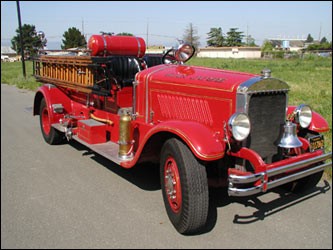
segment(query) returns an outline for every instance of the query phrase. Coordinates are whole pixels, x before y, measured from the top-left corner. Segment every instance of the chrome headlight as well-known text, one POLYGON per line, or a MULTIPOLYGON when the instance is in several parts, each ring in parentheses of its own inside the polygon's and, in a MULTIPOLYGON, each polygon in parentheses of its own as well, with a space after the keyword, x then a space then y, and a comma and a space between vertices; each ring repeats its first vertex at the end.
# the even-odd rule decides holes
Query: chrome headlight
POLYGON ((294 112, 295 114, 295 121, 300 124, 301 127, 303 128, 307 128, 310 124, 312 120, 312 111, 310 107, 308 105, 302 104, 297 107, 294 112))
POLYGON ((233 136, 237 141, 241 141, 247 138, 250 132, 250 121, 248 116, 244 113, 234 113, 230 118, 228 122, 229 129, 231 130, 233 136))

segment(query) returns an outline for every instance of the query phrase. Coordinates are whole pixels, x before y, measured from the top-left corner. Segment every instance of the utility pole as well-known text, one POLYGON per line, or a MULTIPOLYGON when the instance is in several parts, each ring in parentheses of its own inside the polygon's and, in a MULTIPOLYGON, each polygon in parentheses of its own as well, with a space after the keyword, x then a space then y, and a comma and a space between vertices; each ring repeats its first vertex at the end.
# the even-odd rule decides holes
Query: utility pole
POLYGON ((320 42, 321 38, 321 36, 322 24, 320 22, 320 28, 318 41, 320 42))
POLYGON ((147 42, 146 46, 148 50, 148 43, 149 45, 148 40, 149 25, 149 18, 147 19, 147 23, 146 36, 146 44, 147 42))
POLYGON ((87 38, 84 32, 84 20, 82 17, 82 34, 85 39, 86 42, 87 40, 87 38))
POLYGON ((248 28, 248 24, 247 27, 247 33, 246 38, 247 42, 247 46, 249 46, 249 41, 248 28))
POLYGON ((82 17, 82 33, 84 37, 84 21, 82 17))
POLYGON ((23 73, 24 78, 26 78, 26 72, 25 65, 24 52, 23 43, 22 30, 21 21, 20 8, 19 1, 16 1, 17 6, 18 20, 19 26, 20 38, 21 54, 22 67, 23 73))

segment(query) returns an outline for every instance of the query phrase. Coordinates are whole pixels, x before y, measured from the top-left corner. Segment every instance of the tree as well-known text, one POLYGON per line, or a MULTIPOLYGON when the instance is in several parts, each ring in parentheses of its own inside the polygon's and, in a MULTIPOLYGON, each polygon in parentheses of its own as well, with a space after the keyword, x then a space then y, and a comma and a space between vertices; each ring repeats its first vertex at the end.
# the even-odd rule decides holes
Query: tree
POLYGON ((310 43, 312 43, 314 40, 312 36, 310 35, 312 34, 308 34, 307 38, 305 42, 310 43))
POLYGON ((85 38, 77 28, 73 27, 71 28, 69 28, 68 31, 64 32, 63 37, 65 38, 62 40, 63 44, 62 46, 61 44, 61 48, 64 49, 80 47, 84 47, 88 44, 87 43, 85 38))
POLYGON ((192 25, 194 24, 190 23, 187 28, 186 28, 184 33, 183 38, 184 41, 189 43, 195 47, 196 49, 198 48, 200 44, 199 40, 200 38, 197 34, 197 28, 192 25))
POLYGON ((237 32, 238 28, 230 28, 229 32, 227 32, 227 39, 226 37, 227 42, 226 45, 231 47, 232 46, 241 46, 242 44, 242 38, 244 37, 243 32, 238 31, 237 32))
POLYGON ((327 41, 326 37, 324 37, 320 40, 320 44, 323 44, 328 43, 328 39, 327 41))
POLYGON ((120 32, 122 33, 118 33, 117 36, 135 36, 133 34, 125 32, 120 32))
POLYGON ((269 53, 273 51, 273 47, 272 43, 268 40, 265 40, 261 48, 261 52, 265 54, 269 53))
MULTIPOLYGON (((38 49, 44 48, 41 40, 37 35, 37 33, 34 25, 24 24, 22 27, 23 48, 25 54, 30 54, 28 55, 33 56, 37 54, 38 49)), ((14 50, 19 54, 21 53, 20 32, 19 28, 17 28, 16 31, 17 35, 12 38, 11 41, 12 46, 10 47, 14 50)))
POLYGON ((223 36, 221 27, 217 28, 211 28, 209 33, 207 33, 208 37, 207 44, 208 46, 221 47, 224 45, 224 38, 223 36))
POLYGON ((256 47, 257 45, 255 43, 255 39, 250 35, 249 34, 246 38, 246 45, 250 47, 256 47))
POLYGON ((308 51, 315 50, 332 50, 332 42, 328 43, 330 42, 323 42, 325 43, 314 44, 310 44, 307 48, 308 51))

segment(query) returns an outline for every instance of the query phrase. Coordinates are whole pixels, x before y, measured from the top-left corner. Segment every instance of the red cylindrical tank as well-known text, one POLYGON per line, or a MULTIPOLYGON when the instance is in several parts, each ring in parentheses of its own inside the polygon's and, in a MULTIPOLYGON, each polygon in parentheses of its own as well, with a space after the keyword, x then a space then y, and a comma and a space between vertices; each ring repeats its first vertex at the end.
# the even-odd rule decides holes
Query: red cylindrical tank
POLYGON ((116 55, 135 56, 140 58, 144 56, 146 50, 146 46, 145 42, 141 37, 127 36, 122 36, 100 35, 92 35, 88 42, 88 47, 91 51, 91 56, 99 56, 116 55))

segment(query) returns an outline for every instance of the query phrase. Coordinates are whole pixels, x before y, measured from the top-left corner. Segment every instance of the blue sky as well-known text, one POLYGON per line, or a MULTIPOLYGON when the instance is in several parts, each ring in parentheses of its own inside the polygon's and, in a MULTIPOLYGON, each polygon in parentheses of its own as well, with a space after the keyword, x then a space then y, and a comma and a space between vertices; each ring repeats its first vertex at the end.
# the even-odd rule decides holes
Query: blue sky
MULTIPOLYGON (((207 34, 212 27, 221 27, 224 33, 228 32, 230 28, 237 28, 255 39, 256 44, 261 45, 266 38, 306 38, 309 33, 315 39, 326 37, 330 42, 332 38, 332 1, 326 1, 199 1, 72 1, 20 1, 21 16, 22 24, 30 24, 35 25, 37 31, 43 30, 48 41, 47 48, 52 49, 60 48, 64 32, 75 26, 89 38, 91 34, 98 34, 102 31, 115 33, 128 32, 143 37, 146 41, 148 29, 148 44, 170 46, 176 44, 176 38, 182 38, 187 25, 192 22, 200 37, 201 46, 206 46, 207 34)), ((1 1, 1 45, 10 45, 11 38, 16 35, 15 31, 18 27, 16 1, 1 1)))

